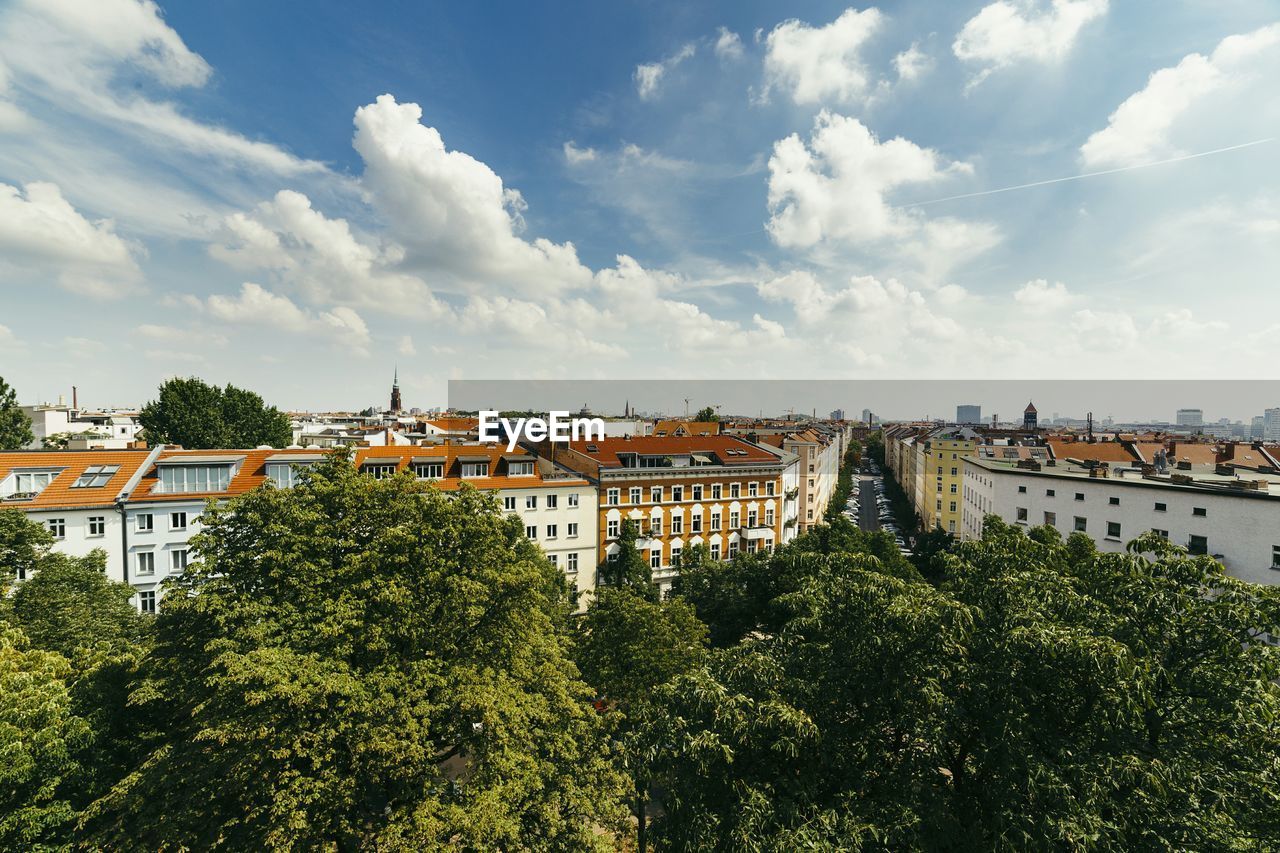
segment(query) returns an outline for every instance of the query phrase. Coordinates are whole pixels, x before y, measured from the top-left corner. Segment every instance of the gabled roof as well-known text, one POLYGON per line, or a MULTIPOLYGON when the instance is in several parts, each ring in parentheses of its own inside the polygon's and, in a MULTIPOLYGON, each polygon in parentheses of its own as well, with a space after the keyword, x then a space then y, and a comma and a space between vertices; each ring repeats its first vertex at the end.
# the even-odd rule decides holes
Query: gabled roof
POLYGON ((659 437, 666 436, 707 436, 720 434, 720 422, 710 421, 705 422, 673 419, 657 421, 654 428, 654 435, 659 437))
POLYGON ((0 509, 16 508, 27 510, 31 509, 109 506, 114 502, 128 481, 148 459, 150 454, 147 449, 123 450, 47 451, 0 452, 0 481, 5 480, 18 469, 62 469, 51 483, 30 500, 0 500, 0 509), (77 487, 72 485, 92 466, 118 466, 118 470, 101 486, 77 487))

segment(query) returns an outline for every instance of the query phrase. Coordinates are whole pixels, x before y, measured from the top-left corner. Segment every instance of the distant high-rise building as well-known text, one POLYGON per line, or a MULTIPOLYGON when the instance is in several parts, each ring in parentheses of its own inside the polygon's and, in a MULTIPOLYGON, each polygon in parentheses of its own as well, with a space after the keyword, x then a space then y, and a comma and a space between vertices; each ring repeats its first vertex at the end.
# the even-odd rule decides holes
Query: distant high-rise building
POLYGON ((872 411, 868 408, 864 408, 862 411, 862 421, 870 425, 872 424, 873 415, 872 411))
POLYGON ((981 405, 972 405, 962 404, 957 406, 956 419, 956 424, 979 424, 982 422, 981 405))
POLYGON ((1188 409, 1178 409, 1176 413, 1176 425, 1184 427, 1198 427, 1204 425, 1202 409, 1188 409))
POLYGON ((1248 437, 1253 440, 1263 440, 1265 432, 1265 420, 1264 416, 1254 416, 1251 420, 1248 437))
POLYGON ((1280 441, 1280 408, 1270 408, 1265 410, 1264 415, 1264 422, 1263 439, 1266 441, 1280 441))
POLYGON ((843 409, 835 409, 830 414, 830 420, 839 420, 841 421, 845 419, 845 413, 843 409))
POLYGON ((1038 425, 1038 414, 1036 408, 1031 401, 1024 411, 1024 420, 1023 424, 1025 429, 1036 429, 1038 425))

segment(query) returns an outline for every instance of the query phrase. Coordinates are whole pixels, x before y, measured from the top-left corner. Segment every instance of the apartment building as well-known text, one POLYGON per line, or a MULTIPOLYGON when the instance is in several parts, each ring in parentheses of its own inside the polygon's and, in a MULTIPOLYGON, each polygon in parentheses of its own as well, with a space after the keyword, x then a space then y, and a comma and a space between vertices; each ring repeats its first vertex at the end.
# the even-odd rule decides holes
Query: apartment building
POLYGON ((962 524, 961 489, 963 478, 962 460, 975 454, 979 439, 977 434, 966 428, 944 428, 932 432, 915 442, 917 457, 916 489, 913 500, 926 531, 939 528, 953 534, 959 533, 962 524))
MULTIPOLYGON (((267 484, 288 488, 306 467, 324 459, 324 452, 302 448, 192 451, 160 447, 152 450, 0 453, 0 509, 18 508, 51 530, 61 551, 81 556, 96 547, 106 551, 108 576, 132 584, 137 591, 135 603, 143 612, 153 612, 163 595, 162 582, 183 571, 192 558, 189 541, 200 528, 200 517, 208 501, 227 499, 267 484)), ((597 511, 595 491, 585 479, 560 470, 520 449, 509 453, 495 446, 438 445, 427 447, 388 446, 356 448, 353 461, 361 471, 379 479, 405 470, 447 492, 467 483, 480 490, 495 492, 504 509, 519 517, 529 538, 538 544, 580 593, 579 604, 584 610, 596 585, 597 511)))
POLYGON ((852 437, 852 428, 845 423, 813 421, 802 425, 775 422, 741 423, 724 428, 724 434, 735 435, 753 443, 779 448, 797 456, 798 475, 795 494, 797 523, 796 534, 802 533, 823 522, 826 510, 838 484, 840 467, 852 437))
POLYGON ((728 559, 744 551, 769 550, 782 540, 783 484, 784 462, 778 455, 739 438, 725 435, 653 436, 570 442, 566 445, 540 444, 540 452, 556 463, 583 476, 598 489, 597 560, 617 559, 619 538, 624 520, 636 521, 642 534, 637 547, 648 553, 655 582, 665 594, 677 574, 682 549, 705 544, 714 559, 728 559))
POLYGON ((984 516, 991 513, 1012 524, 1055 527, 1065 537, 1076 531, 1087 534, 1103 552, 1122 552, 1130 540, 1151 529, 1194 553, 1209 554, 1223 563, 1229 574, 1252 583, 1280 584, 1280 475, 1231 464, 1223 466, 1189 465, 1161 473, 1133 465, 1033 459, 1001 460, 973 456, 964 458, 962 539, 980 538, 984 516))

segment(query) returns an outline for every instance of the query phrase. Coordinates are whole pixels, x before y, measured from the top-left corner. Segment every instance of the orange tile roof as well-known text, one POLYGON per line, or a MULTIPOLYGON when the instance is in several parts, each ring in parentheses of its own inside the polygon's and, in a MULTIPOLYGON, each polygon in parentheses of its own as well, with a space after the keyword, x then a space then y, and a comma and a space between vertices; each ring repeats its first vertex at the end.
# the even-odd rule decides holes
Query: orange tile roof
POLYGON ((777 463, 779 458, 768 451, 733 436, 717 435, 713 436, 664 437, 652 436, 627 438, 609 438, 593 441, 580 440, 568 443, 572 449, 594 460, 604 467, 622 467, 618 453, 634 453, 645 455, 681 455, 697 453, 714 453, 724 464, 744 464, 777 463), (743 453, 728 454, 729 448, 743 453), (589 451, 588 446, 597 448, 589 451))
POLYGON ((669 420, 659 420, 654 426, 654 434, 659 437, 670 436, 676 436, 678 430, 683 429, 686 434, 693 436, 704 436, 716 435, 720 433, 720 423, 712 421, 704 422, 685 420, 673 419, 669 420))
POLYGON ((427 420, 424 422, 446 432, 467 432, 478 430, 480 419, 471 417, 447 417, 427 420))
POLYGON ((59 468, 63 469, 33 500, 0 500, 0 508, 32 509, 107 506, 112 504, 130 478, 147 459, 150 453, 145 449, 124 450, 32 451, 0 452, 0 480, 4 480, 16 470, 59 468), (120 468, 102 487, 78 488, 72 486, 89 466, 116 465, 120 468))
POLYGON ((1052 450, 1055 459, 1063 460, 1071 458, 1089 461, 1122 462, 1136 461, 1134 456, 1121 442, 1082 442, 1060 441, 1049 439, 1047 443, 1052 450))
POLYGON ((1217 450, 1214 444, 1189 442, 1175 442, 1172 457, 1178 461, 1188 461, 1194 464, 1215 464, 1217 460, 1217 450))

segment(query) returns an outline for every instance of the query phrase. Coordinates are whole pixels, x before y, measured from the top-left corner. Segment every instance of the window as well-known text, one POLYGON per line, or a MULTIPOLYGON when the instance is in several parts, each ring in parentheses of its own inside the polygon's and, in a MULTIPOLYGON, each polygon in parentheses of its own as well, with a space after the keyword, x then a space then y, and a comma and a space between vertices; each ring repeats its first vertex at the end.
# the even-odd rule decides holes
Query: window
POLYGON ((1152 533, 1153 532, 1157 535, 1167 540, 1169 538, 1169 534, 1168 530, 1157 529, 1153 529, 1152 533))
POLYGON ((617 562, 620 556, 618 552, 614 552, 607 555, 607 561, 611 563, 617 562))
POLYGON ((477 462, 475 463, 463 463, 461 467, 461 474, 463 478, 469 478, 473 479, 480 478, 484 478, 489 476, 489 462, 477 462))
POLYGON ((1046 489, 1046 497, 1056 497, 1056 489, 1046 489))
POLYGON ((65 518, 52 518, 47 520, 46 524, 49 531, 54 539, 61 540, 65 538, 66 527, 65 522, 65 518))
POLYGON ((72 483, 72 488, 92 488, 103 487, 119 469, 119 465, 101 465, 87 467, 84 472, 72 483))
POLYGON ((579 534, 579 524, 575 522, 567 524, 567 536, 571 538, 577 537, 579 534))
POLYGON ((1018 487, 1018 493, 1023 494, 1027 493, 1027 488, 1025 485, 1021 485, 1019 486, 1018 487))
POLYGON ((503 503, 504 510, 511 511, 516 511, 516 498, 513 496, 504 496, 503 503))
POLYGON ((155 568, 155 557, 154 552, 148 551, 145 551, 136 553, 136 573, 139 575, 153 575, 155 568))
POLYGON ((775 522, 775 512, 773 508, 766 508, 765 513, 765 525, 772 527, 775 522))
POLYGON ((670 561, 672 566, 679 566, 682 549, 680 546, 672 546, 671 551, 671 557, 670 561))
POLYGON ((1047 511, 1044 514, 1044 525, 1049 526, 1056 526, 1056 513, 1047 511))
POLYGON ((363 471, 369 474, 375 479, 384 479, 392 477, 396 474, 398 465, 397 463, 381 463, 379 464, 367 464, 363 466, 363 471))
MULTIPOLYGON (((426 463, 416 463, 414 466, 415 475, 420 479, 441 479, 444 475, 444 466, 443 462, 428 462, 426 463)), ((532 463, 520 463, 532 465, 532 463)))
POLYGON ((1196 555, 1203 555, 1208 554, 1207 536, 1191 535, 1189 538, 1188 549, 1191 554, 1196 555))
POLYGON ((87 521, 88 531, 87 535, 90 537, 101 537, 105 535, 105 516, 90 516, 87 521))
POLYGON ((1016 510, 1016 520, 1020 523, 1026 523, 1028 519, 1028 510, 1024 507, 1018 507, 1016 510))
POLYGON ((56 478, 60 471, 37 471, 35 472, 15 472, 14 477, 14 495, 26 495, 38 493, 46 487, 56 478))
POLYGON ((153 614, 156 612, 156 593, 153 591, 138 592, 139 606, 139 612, 153 614))
POLYGON ((950 501, 949 506, 949 512, 955 512, 957 508, 957 501, 950 501))
POLYGON ((642 491, 641 487, 633 487, 629 489, 629 503, 634 504, 632 505, 641 503, 642 491))
POLYGON ((730 498, 737 498, 741 496, 741 483, 731 483, 730 486, 730 498))
POLYGON ((722 484, 713 484, 711 487, 711 498, 714 500, 718 500, 722 498, 722 484))
POLYGON ((700 512, 693 512, 690 517, 690 533, 702 533, 702 516, 700 512))
POLYGON ((709 530, 714 531, 720 531, 722 518, 720 511, 715 511, 710 514, 709 523, 709 530))
POLYGON ((552 553, 547 556, 552 565, 557 566, 559 561, 557 554, 552 553))
POLYGON ((953 494, 957 494, 957 490, 958 488, 957 484, 951 484, 950 487, 950 493, 953 494))
POLYGON ((567 502, 567 506, 570 508, 577 508, 579 505, 579 496, 576 492, 568 495, 567 502))
POLYGON ((546 496, 546 505, 547 509, 556 509, 558 506, 558 496, 555 494, 550 494, 546 496))
POLYGON ((1086 532, 1087 528, 1087 519, 1083 517, 1075 517, 1074 520, 1073 530, 1080 532, 1086 532))
POLYGON ((729 514, 729 527, 734 530, 740 526, 740 512, 731 510, 729 514))
POLYGON ((765 484, 765 496, 774 496, 776 489, 776 485, 775 481, 767 481, 765 484))
POLYGON ((691 499, 695 501, 701 501, 703 497, 703 485, 691 485, 691 499))
POLYGON ((536 540, 537 536, 537 525, 526 525, 526 535, 528 539, 532 540, 536 540))
POLYGON ((956 476, 958 472, 958 468, 956 467, 952 467, 950 471, 950 475, 952 476, 956 476))
POLYGON ((734 541, 729 543, 728 548, 728 558, 731 559, 735 558, 738 554, 739 546, 738 542, 734 541))
POLYGON ((1167 512, 1167 504, 1162 502, 1155 502, 1154 507, 1154 511, 1159 512, 1167 512))
POLYGON ((163 465, 160 469, 160 493, 196 493, 225 491, 229 485, 232 468, 231 464, 224 465, 163 465))
POLYGON ((517 477, 532 476, 535 474, 533 461, 508 462, 508 476, 517 477))
POLYGON ((671 486, 672 500, 674 502, 683 502, 683 486, 671 486))
POLYGON ((650 552, 650 565, 651 569, 659 569, 661 566, 661 549, 655 549, 650 552))
POLYGON ((720 558, 721 550, 720 543, 716 542, 712 542, 709 549, 710 558, 718 561, 720 558))
POLYGON ((1199 517, 1203 517, 1207 516, 1207 509, 1202 507, 1193 507, 1193 516, 1199 517))
POLYGON ((1280 569, 1280 545, 1273 545, 1271 569, 1280 569))
POLYGON ((299 475, 302 469, 309 467, 311 463, 271 463, 266 466, 267 477, 279 488, 291 488, 299 482, 299 475))
POLYGON ((1074 498, 1077 501, 1084 501, 1085 497, 1083 493, 1075 493, 1074 498))
POLYGON ((662 486, 655 486, 650 488, 650 501, 653 503, 658 503, 662 502, 662 486))
POLYGON ((173 531, 179 531, 187 529, 187 513, 183 511, 181 512, 174 512, 170 513, 170 518, 169 529, 173 531))
POLYGON ((676 535, 683 533, 683 517, 676 515, 671 518, 671 526, 670 530, 671 534, 676 535))
POLYGON ((135 516, 135 529, 137 533, 149 533, 153 531, 154 520, 152 513, 141 513, 135 516))
POLYGON ((756 509, 749 509, 747 515, 747 526, 753 528, 757 526, 758 515, 756 509))
POLYGON ((1119 539, 1121 536, 1121 524, 1117 522, 1107 522, 1107 539, 1119 539))
POLYGON ((546 538, 553 539, 557 537, 557 525, 553 524, 546 525, 546 538))
POLYGON ((748 483, 748 497, 758 497, 758 483, 753 481, 753 482, 748 483))
POLYGON ((608 538, 617 538, 620 534, 620 520, 616 519, 611 519, 607 521, 606 533, 608 538))
POLYGON ((663 527, 662 518, 659 516, 650 519, 649 531, 652 536, 661 536, 663 527))
POLYGON ((606 493, 606 505, 613 506, 619 505, 620 491, 618 488, 609 488, 606 493))
POLYGON ((1109 499, 1109 505, 1116 506, 1120 505, 1120 498, 1117 496, 1110 496, 1109 499))
POLYGON ((188 549, 175 549, 170 552, 170 569, 175 572, 181 572, 188 566, 188 549))
POLYGON ((527 495, 525 498, 525 506, 526 510, 537 510, 537 495, 527 495))
POLYGON ((575 552, 570 552, 566 558, 566 569, 570 572, 578 572, 578 563, 579 555, 575 552))

